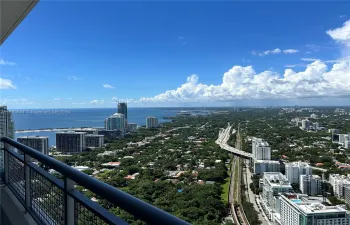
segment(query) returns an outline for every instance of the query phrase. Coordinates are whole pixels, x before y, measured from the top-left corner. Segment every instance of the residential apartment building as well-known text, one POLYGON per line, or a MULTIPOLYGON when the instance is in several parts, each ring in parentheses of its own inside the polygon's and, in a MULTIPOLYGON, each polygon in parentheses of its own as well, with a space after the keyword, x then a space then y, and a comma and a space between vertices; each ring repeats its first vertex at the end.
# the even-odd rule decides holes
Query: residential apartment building
POLYGON ((96 148, 101 147, 104 145, 104 135, 100 135, 86 134, 85 137, 85 141, 86 147, 96 148))
POLYGON ((138 125, 135 123, 128 123, 127 125, 127 129, 129 132, 133 132, 137 131, 138 125))
MULTIPOLYGON (((14 137, 14 124, 12 120, 12 114, 11 112, 7 110, 7 106, 0 106, 0 138, 3 137, 15 138, 14 137)), ((0 144, 0 148, 2 148, 4 147, 2 141, 0 144)))
POLYGON ((346 209, 340 206, 327 206, 323 205, 320 201, 306 196, 302 196, 290 193, 286 193, 281 196, 281 210, 280 215, 279 224, 284 225, 349 225, 349 215, 346 209))
POLYGON ((25 136, 23 137, 19 137, 18 136, 17 141, 34 149, 44 154, 48 155, 49 153, 49 144, 48 137, 40 136, 25 136))
POLYGON ((57 132, 56 135, 56 147, 57 151, 71 154, 83 152, 86 148, 85 139, 85 135, 87 135, 83 132, 57 132))
POLYGON ((254 163, 254 174, 258 175, 262 175, 265 172, 280 172, 280 163, 279 161, 267 160, 255 160, 254 163))
POLYGON ((282 173, 278 172, 265 172, 263 176, 263 180, 262 205, 264 208, 268 213, 267 217, 271 220, 273 220, 277 208, 277 214, 278 212, 278 206, 276 208, 276 201, 278 205, 278 200, 280 193, 288 193, 293 191, 293 189, 290 183, 287 179, 282 173))
POLYGON ((105 129, 108 130, 121 130, 125 135, 126 121, 124 114, 118 113, 116 113, 106 119, 105 124, 105 129))
POLYGON ((304 194, 311 195, 320 195, 322 192, 321 188, 322 186, 322 179, 320 176, 316 175, 300 175, 300 180, 299 187, 300 191, 304 194))
POLYGON ((343 197, 346 204, 350 205, 350 185, 346 185, 348 186, 344 186, 343 191, 343 196, 345 197, 343 197))
POLYGON ((309 130, 310 126, 310 121, 308 120, 304 120, 306 119, 302 120, 302 129, 305 130, 309 130))
POLYGON ((346 175, 348 176, 336 174, 330 174, 329 177, 329 182, 332 186, 333 188, 333 192, 336 197, 340 198, 344 198, 344 187, 349 186, 350 186, 350 174, 346 175))
POLYGON ((149 128, 154 128, 158 127, 158 118, 150 116, 146 118, 146 128, 151 129, 149 128))
POLYGON ((256 160, 270 160, 271 158, 271 148, 267 142, 260 138, 255 138, 255 136, 252 140, 252 150, 253 158, 256 160))
POLYGON ((124 137, 124 132, 121 130, 99 130, 98 133, 98 135, 103 135, 106 140, 112 140, 119 139, 124 137))
POLYGON ((292 163, 287 163, 285 166, 286 176, 289 182, 293 184, 299 184, 300 179, 300 175, 312 175, 312 169, 307 163, 303 162, 290 162, 292 163))

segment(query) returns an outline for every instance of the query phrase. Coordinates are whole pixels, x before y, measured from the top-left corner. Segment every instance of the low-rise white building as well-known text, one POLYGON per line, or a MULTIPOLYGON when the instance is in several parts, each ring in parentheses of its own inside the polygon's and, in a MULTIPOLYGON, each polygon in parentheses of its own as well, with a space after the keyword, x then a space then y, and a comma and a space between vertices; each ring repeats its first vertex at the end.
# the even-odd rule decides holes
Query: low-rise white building
POLYGON ((321 194, 322 189, 321 191, 322 180, 320 176, 316 175, 300 175, 300 180, 299 187, 300 191, 304 194, 311 195, 317 195, 321 194))

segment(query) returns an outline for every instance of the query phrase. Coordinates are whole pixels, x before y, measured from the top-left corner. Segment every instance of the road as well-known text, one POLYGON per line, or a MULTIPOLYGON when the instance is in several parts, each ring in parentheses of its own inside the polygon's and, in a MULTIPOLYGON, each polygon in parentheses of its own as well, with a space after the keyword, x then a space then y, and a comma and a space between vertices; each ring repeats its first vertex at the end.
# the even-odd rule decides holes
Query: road
POLYGON ((258 206, 256 202, 256 200, 257 196, 252 192, 249 186, 252 181, 252 175, 249 169, 250 165, 249 160, 246 160, 246 165, 247 165, 245 170, 245 174, 247 179, 247 185, 249 200, 253 205, 255 209, 258 213, 259 220, 262 222, 262 225, 270 225, 270 223, 267 218, 265 219, 262 214, 259 207, 258 206))
MULTIPOLYGON (((256 198, 257 196, 251 191, 249 186, 252 181, 251 176, 252 178, 252 175, 249 169, 249 159, 246 159, 245 161, 246 163, 246 167, 244 171, 243 169, 243 173, 245 176, 244 180, 246 184, 248 191, 244 194, 246 194, 247 198, 253 205, 255 209, 258 214, 259 219, 262 223, 262 225, 271 225, 268 220, 268 219, 264 217, 259 208, 256 202, 256 198)), ((216 143, 220 145, 220 147, 226 150, 229 149, 228 151, 232 152, 231 149, 232 148, 235 154, 238 155, 242 155, 239 153, 245 153, 247 152, 243 152, 236 148, 231 147, 227 143, 230 137, 231 133, 232 125, 228 124, 227 128, 223 129, 220 130, 218 140, 217 138, 216 143)), ((231 179, 229 197, 229 201, 231 204, 232 212, 236 212, 237 211, 235 207, 233 206, 234 200, 234 188, 235 186, 232 181, 234 181, 234 177, 238 175, 235 174, 235 167, 236 163, 239 163, 239 157, 235 157, 233 161, 231 167, 232 165, 231 179)), ((238 147, 241 145, 241 140, 237 140, 240 144, 235 147, 238 147)), ((240 212, 237 212, 237 216, 241 217, 240 212)), ((233 215, 235 221, 237 219, 236 215, 233 215)), ((233 131, 232 134, 236 134, 236 130, 233 131)), ((250 157, 246 158, 250 158, 252 154, 248 153, 250 157)), ((239 131, 238 132, 239 137, 237 138, 240 138, 239 131)), ((242 154, 243 156, 247 156, 248 155, 242 154)))
POLYGON ((216 141, 217 144, 220 145, 221 148, 230 152, 236 155, 247 158, 252 158, 252 154, 250 153, 245 152, 231 146, 227 144, 227 142, 229 139, 231 134, 230 132, 232 128, 232 125, 228 124, 227 128, 223 129, 222 128, 219 132, 218 138, 216 141))

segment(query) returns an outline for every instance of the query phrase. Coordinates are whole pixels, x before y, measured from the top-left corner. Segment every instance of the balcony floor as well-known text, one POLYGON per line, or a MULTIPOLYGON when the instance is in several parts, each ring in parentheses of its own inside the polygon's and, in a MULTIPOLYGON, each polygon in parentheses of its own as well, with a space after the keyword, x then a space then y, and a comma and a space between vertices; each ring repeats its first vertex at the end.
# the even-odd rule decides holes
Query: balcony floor
POLYGON ((9 189, 5 186, 0 186, 0 224, 9 225, 18 225, 16 224, 25 225, 35 225, 37 224, 29 214, 25 212, 25 209, 9 189))

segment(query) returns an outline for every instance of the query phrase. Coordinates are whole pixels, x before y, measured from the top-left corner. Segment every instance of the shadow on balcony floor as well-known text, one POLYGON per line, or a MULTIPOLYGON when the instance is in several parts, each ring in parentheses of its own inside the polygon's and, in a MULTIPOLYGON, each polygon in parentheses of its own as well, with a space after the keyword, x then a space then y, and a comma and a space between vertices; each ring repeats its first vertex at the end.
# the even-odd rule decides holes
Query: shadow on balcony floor
POLYGON ((29 214, 25 212, 24 208, 21 204, 8 188, 5 186, 0 186, 0 206, 1 210, 0 219, 0 225, 33 225, 37 224, 29 214))

